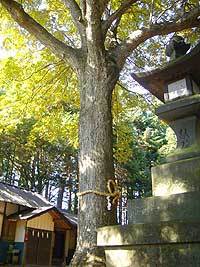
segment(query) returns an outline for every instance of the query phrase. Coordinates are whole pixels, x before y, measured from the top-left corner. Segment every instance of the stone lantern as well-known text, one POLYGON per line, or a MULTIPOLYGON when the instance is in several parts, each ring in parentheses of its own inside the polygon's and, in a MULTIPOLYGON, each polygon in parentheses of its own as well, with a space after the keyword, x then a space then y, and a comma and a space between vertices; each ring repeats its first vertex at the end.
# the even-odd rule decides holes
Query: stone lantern
POLYGON ((200 190, 200 106, 200 43, 188 54, 170 62, 162 68, 147 73, 133 74, 134 79, 136 80, 154 95, 161 100, 164 104, 157 108, 156 113, 160 119, 166 122, 175 132, 177 140, 177 149, 166 158, 166 164, 153 168, 152 171, 153 195, 157 195, 186 192, 195 190, 200 190))
MULTIPOLYGON (((137 81, 152 94, 164 103, 157 108, 156 113, 160 119, 164 121, 174 130, 177 140, 177 148, 166 159, 165 163, 152 168, 152 190, 153 196, 147 198, 131 200, 128 205, 128 220, 129 224, 126 226, 111 226, 98 229, 98 246, 104 247, 106 258, 106 266, 113 267, 165 266, 176 267, 200 266, 200 89, 200 42, 190 53, 174 59, 170 61, 164 67, 148 72, 131 75, 137 81)), ((173 55, 181 55, 176 50, 176 53, 170 50, 173 55)))

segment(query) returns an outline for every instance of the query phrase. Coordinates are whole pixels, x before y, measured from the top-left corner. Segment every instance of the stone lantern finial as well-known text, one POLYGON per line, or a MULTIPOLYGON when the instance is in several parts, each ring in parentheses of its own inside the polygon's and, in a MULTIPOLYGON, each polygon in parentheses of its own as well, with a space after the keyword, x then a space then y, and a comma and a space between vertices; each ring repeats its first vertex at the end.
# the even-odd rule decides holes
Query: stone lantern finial
POLYGON ((167 46, 166 47, 166 56, 170 57, 171 60, 175 59, 186 54, 190 47, 190 44, 186 43, 185 42, 184 38, 182 36, 174 35, 170 40, 167 46))

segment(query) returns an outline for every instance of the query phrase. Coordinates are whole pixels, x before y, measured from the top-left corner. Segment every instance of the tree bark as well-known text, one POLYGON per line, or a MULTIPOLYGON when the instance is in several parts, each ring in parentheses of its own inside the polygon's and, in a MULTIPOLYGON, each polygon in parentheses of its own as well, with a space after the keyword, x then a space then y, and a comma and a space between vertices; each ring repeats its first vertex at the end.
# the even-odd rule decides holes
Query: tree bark
MULTIPOLYGON (((80 144, 79 167, 80 174, 79 187, 79 192, 83 193, 88 190, 92 190, 102 192, 107 192, 108 190, 106 186, 109 179, 114 179, 113 153, 112 138, 112 115, 111 111, 112 99, 112 91, 118 78, 118 72, 111 70, 104 61, 100 63, 101 67, 93 68, 88 65, 82 74, 81 79, 81 106, 80 115, 79 136, 80 144)), ((104 252, 97 248, 97 238, 95 229, 102 226, 116 224, 116 207, 112 205, 111 210, 108 210, 108 203, 106 197, 98 195, 93 193, 89 193, 79 197, 79 219, 78 232, 77 249, 73 261, 72 266, 105 266, 104 252)))
POLYGON ((59 185, 57 197, 57 205, 56 203, 57 208, 62 209, 63 199, 65 188, 66 185, 65 182, 62 177, 59 177, 59 185))
POLYGON ((47 180, 45 187, 45 197, 48 201, 49 199, 49 180, 47 180))
POLYGON ((67 186, 68 195, 68 199, 67 203, 68 207, 68 211, 70 211, 71 213, 72 209, 72 178, 70 174, 69 174, 67 186))

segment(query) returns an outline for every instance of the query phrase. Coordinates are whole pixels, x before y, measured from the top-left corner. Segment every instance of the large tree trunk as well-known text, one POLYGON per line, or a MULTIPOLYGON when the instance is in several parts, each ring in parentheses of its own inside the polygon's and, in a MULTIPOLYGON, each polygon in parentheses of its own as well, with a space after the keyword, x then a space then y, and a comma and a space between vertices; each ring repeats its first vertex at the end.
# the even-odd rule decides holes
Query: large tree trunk
MULTIPOLYGON (((79 192, 83 193, 88 190, 92 190, 102 192, 107 192, 107 181, 114 178, 113 154, 112 137, 112 114, 111 109, 112 93, 115 83, 106 67, 104 68, 93 69, 88 67, 81 78, 81 100, 80 123, 79 134, 80 146, 79 169, 80 173, 79 188, 79 192)), ((97 238, 95 229, 102 226, 114 224, 116 223, 116 208, 113 204, 110 211, 108 208, 108 203, 106 197, 91 193, 79 196, 79 217, 78 232, 77 249, 73 261, 72 266, 105 266, 104 252, 97 248, 97 238)), ((115 73, 116 79, 118 78, 115 73)))

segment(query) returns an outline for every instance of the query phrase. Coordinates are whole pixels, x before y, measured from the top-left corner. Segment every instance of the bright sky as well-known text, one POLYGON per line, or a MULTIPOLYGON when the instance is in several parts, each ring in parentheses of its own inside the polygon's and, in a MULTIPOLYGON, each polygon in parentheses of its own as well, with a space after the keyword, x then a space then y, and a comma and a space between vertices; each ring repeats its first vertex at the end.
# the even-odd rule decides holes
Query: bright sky
POLYGON ((14 54, 14 51, 8 51, 4 49, 3 48, 3 38, 4 37, 0 36, 0 59, 2 59, 10 56, 14 56, 15 52, 14 54))
POLYGON ((0 59, 5 58, 6 57, 8 53, 6 53, 6 51, 2 48, 3 38, 4 37, 0 36, 0 59))
POLYGON ((3 39, 0 35, 0 58, 2 58, 4 54, 4 52, 2 48, 2 39, 3 39))

